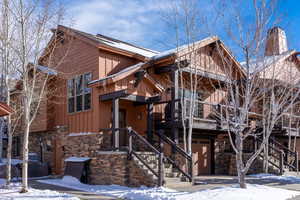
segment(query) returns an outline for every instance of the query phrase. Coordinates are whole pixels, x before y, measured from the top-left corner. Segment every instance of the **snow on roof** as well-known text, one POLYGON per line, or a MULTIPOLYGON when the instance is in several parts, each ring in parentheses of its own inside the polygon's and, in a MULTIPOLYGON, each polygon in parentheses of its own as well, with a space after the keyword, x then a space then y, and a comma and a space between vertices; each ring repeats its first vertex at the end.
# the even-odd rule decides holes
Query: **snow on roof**
POLYGON ((49 75, 57 75, 57 71, 48 67, 40 65, 38 65, 37 68, 38 69, 45 73, 47 73, 49 75))
POLYGON ((70 157, 66 159, 65 158, 65 162, 84 162, 92 159, 88 157, 70 157))
POLYGON ((113 74, 101 79, 94 80, 88 83, 88 84, 92 84, 94 83, 103 81, 108 79, 113 78, 122 74, 130 71, 133 70, 140 68, 143 64, 146 64, 142 62, 141 62, 139 63, 138 63, 134 65, 127 67, 120 71, 114 74, 113 74))
POLYGON ((219 39, 215 36, 211 36, 213 37, 208 37, 198 41, 191 43, 180 46, 163 52, 159 53, 156 55, 152 56, 150 60, 154 61, 155 60, 159 60, 172 55, 175 54, 175 53, 190 47, 190 48, 194 48, 192 47, 200 44, 206 41, 212 40, 214 41, 219 39))
POLYGON ((158 54, 159 52, 152 50, 136 46, 129 43, 114 39, 103 35, 97 34, 95 37, 98 41, 109 46, 123 50, 135 53, 143 56, 148 57, 148 58, 158 54))
MULTIPOLYGON (((265 69, 269 66, 279 61, 292 54, 295 51, 288 51, 284 53, 283 54, 270 56, 266 56, 262 58, 255 59, 251 59, 249 62, 249 70, 251 74, 260 72, 261 71, 265 69)), ((245 61, 240 63, 244 69, 247 69, 247 66, 245 61)))
POLYGON ((106 36, 99 34, 95 35, 77 30, 75 29, 62 26, 63 27, 67 29, 69 29, 81 35, 97 42, 104 45, 119 49, 136 54, 149 58, 159 53, 159 52, 145 48, 141 47, 119 40, 106 36))

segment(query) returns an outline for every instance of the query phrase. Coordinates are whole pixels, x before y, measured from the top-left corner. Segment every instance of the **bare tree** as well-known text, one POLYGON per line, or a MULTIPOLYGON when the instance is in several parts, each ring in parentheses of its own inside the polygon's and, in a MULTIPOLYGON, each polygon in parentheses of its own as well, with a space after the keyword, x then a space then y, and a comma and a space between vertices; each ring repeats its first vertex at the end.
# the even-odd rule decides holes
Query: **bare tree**
MULTIPOLYGON (((12 37, 12 41, 9 47, 9 51, 12 51, 15 55, 14 60, 17 72, 17 76, 20 80, 21 89, 19 96, 22 112, 22 122, 24 126, 23 145, 22 155, 23 159, 22 174, 22 192, 28 192, 28 147, 30 127, 38 112, 40 105, 47 97, 48 90, 47 83, 49 82, 49 78, 55 73, 56 75, 55 68, 62 63, 56 57, 53 52, 57 49, 64 37, 62 33, 56 30, 51 31, 51 28, 56 27, 63 19, 64 11, 58 1, 50 0, 44 1, 32 0, 30 1, 19 0, 8 3, 7 5, 9 14, 11 17, 9 23, 13 24, 15 32, 12 37)), ((65 54, 68 52, 62 52, 65 54)))
MULTIPOLYGON (((236 1, 232 1, 228 4, 223 4, 222 9, 219 13, 224 13, 224 11, 231 16, 229 23, 225 23, 225 30, 230 38, 240 50, 240 56, 245 62, 242 63, 244 73, 238 78, 234 69, 233 64, 228 61, 225 56, 219 45, 217 45, 224 66, 232 66, 226 68, 229 79, 226 85, 227 97, 224 102, 225 105, 221 107, 219 115, 226 124, 230 141, 236 156, 236 164, 239 183, 241 188, 246 188, 245 177, 250 167, 254 161, 268 145, 270 136, 275 125, 286 111, 290 109, 298 95, 297 86, 298 83, 294 82, 290 85, 284 84, 279 87, 279 81, 271 70, 269 70, 267 79, 265 76, 268 69, 276 69, 278 73, 278 66, 270 66, 271 61, 265 57, 265 46, 269 28, 273 26, 277 23, 275 14, 277 10, 277 1, 262 1, 254 1, 248 5, 253 12, 250 19, 245 19, 242 11, 245 5, 236 1), (244 144, 251 137, 258 137, 263 135, 263 140, 250 157, 245 156, 244 151, 244 144), (263 129, 258 129, 254 123, 255 119, 260 119, 263 123, 263 129), (263 108, 260 112, 254 113, 256 107, 264 101, 263 108), (270 100, 265 102, 266 98, 270 100), (282 88, 282 90, 277 89, 282 88)), ((279 70, 281 76, 284 71, 284 69, 279 70)), ((287 68, 286 63, 280 63, 287 68)), ((265 163, 269 162, 266 157, 265 163)))

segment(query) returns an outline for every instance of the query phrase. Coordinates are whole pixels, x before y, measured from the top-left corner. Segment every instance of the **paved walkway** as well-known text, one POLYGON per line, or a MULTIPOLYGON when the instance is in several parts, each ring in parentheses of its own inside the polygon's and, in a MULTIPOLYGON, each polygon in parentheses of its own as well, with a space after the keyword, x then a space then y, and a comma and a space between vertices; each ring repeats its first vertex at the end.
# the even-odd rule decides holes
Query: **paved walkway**
POLYGON ((86 192, 81 191, 67 188, 53 185, 38 182, 35 180, 31 180, 30 179, 29 184, 32 188, 44 190, 52 190, 64 193, 67 193, 77 197, 83 200, 117 200, 116 198, 100 195, 92 193, 86 192))
MULTIPOLYGON (((174 179, 167 179, 169 180, 167 186, 167 187, 181 191, 185 191, 190 192, 197 191, 203 189, 211 189, 219 187, 228 186, 230 186, 238 183, 238 180, 233 176, 199 176, 195 178, 195 185, 191 186, 191 185, 192 184, 183 182, 177 181, 174 179)), ((300 191, 300 184, 295 184, 282 180, 284 181, 280 181, 269 179, 260 179, 253 177, 247 177, 246 179, 247 183, 254 184, 263 185, 280 188, 292 190, 300 191)))
MULTIPOLYGON (((191 192, 207 189, 211 189, 225 186, 229 186, 237 184, 237 180, 236 177, 230 176, 200 176, 195 178, 195 185, 191 185, 190 183, 185 182, 181 182, 176 179, 168 178, 166 187, 180 191, 191 192)), ((71 194, 83 200, 97 199, 98 200, 116 200, 116 198, 99 195, 92 193, 76 190, 58 186, 42 183, 38 182, 34 180, 30 180, 29 183, 32 188, 41 189, 46 189, 53 190, 66 193, 71 194)), ((286 181, 282 181, 267 179, 260 179, 252 177, 246 177, 247 183, 253 184, 264 185, 279 188, 297 191, 300 191, 300 184, 294 184, 286 181)), ((289 200, 300 200, 300 196, 298 196, 289 200)))
MULTIPOLYGON (((195 178, 195 185, 191 185, 190 183, 181 182, 174 179, 168 179, 168 184, 166 185, 168 188, 175 189, 179 191, 192 192, 207 189, 211 189, 225 186, 229 186, 234 185, 238 183, 238 181, 236 177, 230 176, 200 176, 195 178)), ((247 177, 246 179, 247 183, 252 184, 264 185, 272 187, 285 189, 297 191, 300 191, 300 184, 294 184, 286 181, 282 181, 269 179, 260 179, 252 177, 247 177)), ((300 200, 300 196, 295 197, 289 200, 300 200)))

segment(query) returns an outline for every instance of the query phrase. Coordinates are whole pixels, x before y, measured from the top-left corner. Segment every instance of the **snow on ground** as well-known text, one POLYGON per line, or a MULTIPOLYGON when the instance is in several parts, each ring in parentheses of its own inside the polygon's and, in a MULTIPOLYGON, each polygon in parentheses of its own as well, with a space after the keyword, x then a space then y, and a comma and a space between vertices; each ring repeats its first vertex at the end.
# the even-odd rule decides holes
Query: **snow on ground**
POLYGON ((4 179, 0 179, 0 200, 49 200, 79 200, 79 198, 71 196, 71 195, 54 191, 48 190, 39 190, 30 188, 28 193, 19 193, 20 189, 21 189, 20 184, 21 183, 12 183, 10 187, 7 189, 2 186, 6 183, 4 179))
POLYGON ((262 173, 260 174, 253 174, 248 176, 252 177, 262 179, 272 180, 282 182, 293 184, 300 184, 300 177, 284 175, 280 176, 275 175, 271 174, 268 174, 262 173))
POLYGON ((258 185, 252 185, 248 184, 248 189, 241 189, 237 186, 227 187, 222 187, 214 189, 204 190, 200 190, 196 192, 178 192, 178 191, 162 187, 156 188, 146 188, 148 187, 132 188, 115 185, 88 185, 80 183, 75 177, 66 176, 62 179, 55 179, 39 180, 39 182, 61 186, 84 191, 89 192, 121 198, 131 199, 148 200, 208 200, 206 199, 215 200, 252 200, 261 199, 284 200, 300 194, 299 192, 281 189, 258 185))
MULTIPOLYGON (((16 159, 11 159, 12 166, 13 165, 21 164, 22 162, 22 160, 16 159)), ((0 160, 0 165, 6 165, 7 161, 7 159, 5 158, 0 158, 1 162, 0 160)))

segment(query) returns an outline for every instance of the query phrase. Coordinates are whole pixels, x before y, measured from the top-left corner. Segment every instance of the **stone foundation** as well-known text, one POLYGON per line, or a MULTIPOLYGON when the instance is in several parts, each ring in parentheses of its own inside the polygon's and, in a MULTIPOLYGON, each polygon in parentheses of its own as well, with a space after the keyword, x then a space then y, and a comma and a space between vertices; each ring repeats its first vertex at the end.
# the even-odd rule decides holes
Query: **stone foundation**
POLYGON ((136 164, 134 160, 127 160, 127 152, 121 152, 111 151, 111 132, 102 132, 100 133, 94 133, 83 135, 73 135, 67 136, 64 146, 64 159, 74 156, 75 157, 87 157, 91 158, 90 167, 90 171, 89 180, 90 184, 114 184, 126 186, 134 186, 134 187, 143 185, 148 186, 154 186, 156 182, 155 181, 152 176, 147 174, 146 171, 136 164))

